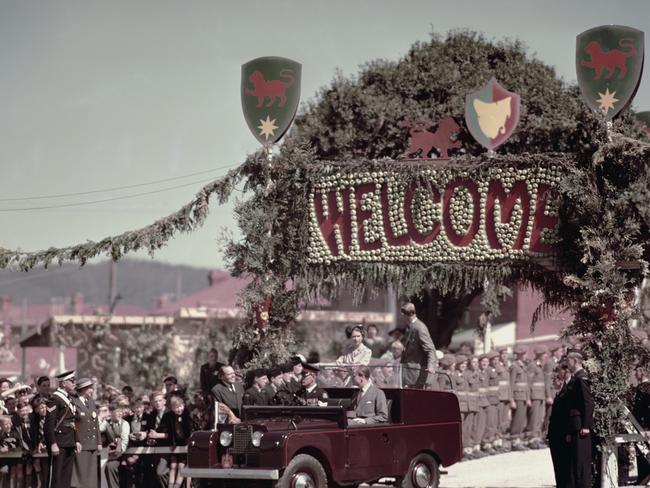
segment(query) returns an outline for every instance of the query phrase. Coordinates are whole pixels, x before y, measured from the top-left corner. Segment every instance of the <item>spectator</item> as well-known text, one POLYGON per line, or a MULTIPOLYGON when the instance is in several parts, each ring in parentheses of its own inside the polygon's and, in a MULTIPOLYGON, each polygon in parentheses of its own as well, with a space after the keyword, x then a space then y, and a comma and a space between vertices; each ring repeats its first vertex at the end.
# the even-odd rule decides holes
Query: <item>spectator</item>
POLYGON ((214 398, 217 402, 225 404, 239 420, 241 414, 241 410, 243 395, 244 393, 242 385, 238 382, 234 369, 230 366, 222 366, 220 372, 219 383, 213 387, 212 392, 214 398))
POLYGON ((173 392, 179 391, 179 387, 177 378, 173 375, 168 375, 163 378, 164 389, 167 395, 168 395, 173 392))
POLYGON ((358 324, 351 329, 350 341, 344 352, 344 354, 337 358, 336 363, 341 364, 356 364, 367 365, 371 359, 372 353, 370 349, 363 344, 363 341, 365 333, 362 325, 358 324))
POLYGON ((32 406, 33 408, 36 402, 39 398, 45 399, 46 402, 50 400, 51 392, 52 394, 50 378, 47 376, 39 376, 36 381, 36 393, 32 400, 32 406))
MULTIPOLYGON (((158 391, 152 395, 153 409, 146 419, 146 423, 148 430, 147 440, 146 441, 147 445, 154 447, 167 445, 166 438, 159 436, 160 427, 164 414, 167 412, 165 395, 162 392, 158 391)), ((147 456, 145 460, 143 468, 145 481, 144 486, 156 486, 159 482, 166 486, 165 478, 168 474, 166 461, 161 461, 166 458, 157 456, 147 456)))
POLYGON ((404 346, 400 340, 395 340, 391 345, 388 351, 387 351, 382 355, 381 359, 387 359, 395 363, 400 363, 402 354, 404 350, 404 346))
POLYGON ((372 357, 378 358, 385 352, 386 348, 386 342, 384 338, 379 335, 377 326, 371 323, 367 327, 366 332, 366 336, 364 340, 364 344, 371 349, 372 357))
MULTIPOLYGON (((145 406, 141 399, 136 399, 133 403, 131 407, 133 414, 128 421, 130 429, 129 440, 129 447, 140 447, 145 445, 145 441, 147 437, 147 427, 148 417, 145 413, 145 406)), ((125 467, 128 473, 124 476, 128 478, 128 486, 142 486, 145 480, 141 479, 141 474, 139 456, 135 454, 129 454, 124 461, 125 467)))
POLYGON ((108 460, 104 469, 106 477, 106 481, 109 488, 118 488, 125 484, 125 479, 127 474, 121 463, 124 452, 128 446, 129 438, 129 425, 123 418, 123 410, 121 406, 112 403, 109 408, 110 414, 110 420, 105 419, 100 422, 100 431, 104 434, 105 438, 104 447, 109 447, 108 456, 108 460))
MULTIPOLYGON (((46 451, 45 444, 45 418, 47 414, 47 402, 45 398, 40 398, 32 402, 33 408, 33 412, 29 414, 30 418, 30 424, 33 430, 33 435, 35 448, 34 451, 38 453, 43 453, 46 451)), ((37 480, 37 486, 44 487, 48 486, 49 463, 47 458, 35 458, 33 461, 34 470, 37 480)))
POLYGON ((366 366, 362 366, 357 368, 354 374, 354 381, 360 389, 355 394, 352 401, 352 411, 348 411, 349 422, 351 425, 383 423, 388 421, 388 416, 387 401, 384 392, 373 384, 370 378, 370 369, 366 366))
MULTIPOLYGON (((170 411, 166 412, 161 422, 159 430, 162 437, 167 440, 169 445, 173 447, 186 446, 189 438, 193 429, 189 413, 185 406, 184 400, 179 396, 173 395, 170 400, 170 411)), ((169 471, 168 486, 171 488, 180 488, 184 480, 180 472, 184 468, 186 461, 186 455, 172 455, 167 458, 166 462, 169 466, 169 471)), ((159 468, 158 472, 165 471, 159 468)))
MULTIPOLYGON (((0 453, 4 453, 21 449, 22 442, 19 433, 12 424, 12 420, 10 416, 0 416, 0 453)), ((3 479, 3 486, 10 486, 17 479, 18 467, 18 462, 14 459, 2 460, 0 471, 3 479)))
POLYGON ((200 384, 201 392, 208 403, 211 399, 211 393, 212 389, 218 382, 219 369, 225 364, 218 362, 218 352, 216 348, 212 348, 208 353, 207 358, 207 362, 200 367, 200 384))
POLYGON ((122 389, 122 393, 128 400, 129 404, 133 401, 134 391, 132 387, 128 385, 125 385, 122 389))

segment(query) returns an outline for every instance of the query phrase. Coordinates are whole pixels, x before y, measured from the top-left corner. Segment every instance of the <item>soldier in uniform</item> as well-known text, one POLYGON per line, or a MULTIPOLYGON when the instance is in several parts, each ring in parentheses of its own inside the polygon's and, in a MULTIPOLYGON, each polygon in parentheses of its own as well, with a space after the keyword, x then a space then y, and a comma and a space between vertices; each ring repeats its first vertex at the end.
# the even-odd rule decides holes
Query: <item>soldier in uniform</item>
POLYGON ((488 383, 487 397, 489 404, 487 411, 486 434, 487 439, 490 443, 491 450, 495 453, 501 449, 502 445, 502 441, 499 429, 498 417, 499 405, 499 382, 500 378, 498 370, 500 366, 499 359, 499 355, 497 351, 492 351, 486 355, 489 362, 487 369, 488 383))
POLYGON ((94 384, 92 380, 87 378, 81 378, 75 386, 79 397, 74 397, 72 401, 76 409, 77 439, 81 446, 75 458, 74 467, 74 486, 82 488, 93 488, 98 486, 97 465, 97 455, 101 447, 101 439, 99 433, 99 425, 93 395, 94 384))
POLYGON ((530 397, 531 403, 526 430, 527 436, 527 446, 533 449, 539 449, 545 447, 542 443, 542 426, 545 414, 545 403, 547 396, 548 385, 547 380, 548 376, 544 372, 544 366, 548 357, 548 351, 545 346, 541 345, 535 347, 534 351, 535 355, 535 359, 528 365, 528 372, 530 388, 530 397))
POLYGON ((265 393, 265 389, 268 383, 268 379, 265 370, 261 369, 256 369, 251 372, 253 385, 244 392, 242 403, 244 405, 269 405, 269 400, 267 394, 265 393))
POLYGON ((48 412, 46 416, 44 428, 45 442, 50 464, 50 488, 70 488, 76 450, 81 447, 76 438, 75 421, 76 408, 72 401, 71 397, 75 389, 75 371, 67 371, 56 376, 59 386, 52 396, 47 408, 48 412))
POLYGON ((302 372, 301 389, 294 395, 293 402, 294 405, 319 405, 323 406, 327 404, 328 395, 326 391, 318 386, 316 381, 316 377, 319 371, 318 367, 304 362, 302 372))
POLYGON ((527 352, 527 347, 523 345, 516 345, 514 351, 515 359, 510 369, 510 388, 512 396, 510 400, 510 407, 512 411, 512 417, 510 430, 512 450, 527 450, 528 448, 523 444, 522 439, 523 432, 527 422, 527 408, 531 406, 530 395, 530 389, 526 367, 524 362, 527 352))
MULTIPOLYGON (((489 374, 488 370, 489 362, 488 354, 481 354, 478 358, 478 362, 476 372, 478 376, 479 389, 478 387, 479 394, 478 398, 479 406, 475 429, 476 437, 475 441, 483 452, 487 454, 495 454, 491 446, 491 440, 488 436, 488 412, 490 405, 488 397, 489 379, 489 374)), ((471 364, 472 368, 476 367, 474 359, 471 364)))
POLYGON ((543 369, 545 376, 546 389, 545 412, 544 421, 542 425, 542 439, 544 439, 548 430, 548 424, 552 407, 553 400, 558 391, 555 387, 555 382, 553 379, 555 369, 561 357, 563 348, 559 343, 549 348, 550 355, 544 364, 543 369))
POLYGON ((471 438, 468 427, 471 423, 468 419, 470 414, 469 410, 468 399, 469 387, 464 372, 467 367, 467 357, 463 355, 455 355, 456 367, 453 373, 452 377, 454 384, 454 392, 458 398, 461 417, 462 433, 464 459, 473 459, 471 444, 471 438))
POLYGON ((498 428, 500 439, 500 449, 505 452, 510 451, 511 447, 511 442, 509 436, 510 421, 511 417, 510 402, 512 396, 510 388, 510 377, 508 355, 508 350, 507 346, 502 346, 497 349, 498 354, 497 365, 496 367, 498 376, 498 395, 499 399, 498 414, 498 428))
POLYGON ((454 371, 455 361, 455 357, 450 354, 445 354, 441 360, 439 361, 441 368, 444 373, 439 373, 437 379, 438 385, 441 391, 454 391, 453 379, 452 375, 454 371))
POLYGON ((480 438, 478 438, 476 428, 478 424, 478 417, 480 409, 479 404, 479 392, 478 359, 476 356, 472 356, 468 359, 464 373, 468 386, 468 406, 470 414, 468 417, 468 445, 471 449, 474 458, 481 458, 486 456, 480 450, 480 438))

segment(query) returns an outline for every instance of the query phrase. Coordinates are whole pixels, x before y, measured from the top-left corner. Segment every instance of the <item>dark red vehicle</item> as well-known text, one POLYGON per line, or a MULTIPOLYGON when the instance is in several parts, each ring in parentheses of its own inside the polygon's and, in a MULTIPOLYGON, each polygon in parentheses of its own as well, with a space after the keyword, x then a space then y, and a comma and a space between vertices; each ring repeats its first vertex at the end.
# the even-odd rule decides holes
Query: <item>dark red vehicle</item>
POLYGON ((398 487, 438 487, 441 466, 450 466, 462 458, 461 420, 457 398, 452 393, 422 390, 389 388, 384 389, 389 406, 389 423, 348 426, 346 412, 355 388, 328 388, 328 406, 272 407, 246 407, 242 424, 220 425, 217 431, 197 432, 192 435, 188 448, 188 459, 184 474, 198 479, 231 480, 226 486, 252 486, 255 479, 260 485, 295 488, 345 486, 355 486, 363 482, 371 483, 383 478, 394 478, 398 487))

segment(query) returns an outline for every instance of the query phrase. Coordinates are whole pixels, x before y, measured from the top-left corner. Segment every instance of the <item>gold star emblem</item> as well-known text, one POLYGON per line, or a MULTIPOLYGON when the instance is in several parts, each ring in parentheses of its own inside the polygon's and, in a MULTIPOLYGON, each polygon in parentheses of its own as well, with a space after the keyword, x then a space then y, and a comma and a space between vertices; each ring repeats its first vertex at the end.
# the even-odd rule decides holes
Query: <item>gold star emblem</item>
POLYGON ((275 125, 276 119, 270 120, 270 118, 267 114, 266 120, 259 119, 261 124, 258 128, 260 129, 260 136, 264 136, 267 141, 270 136, 274 136, 274 130, 279 127, 275 125))
POLYGON ((610 109, 614 110, 614 104, 620 100, 615 98, 616 91, 610 93, 608 88, 606 88, 606 92, 602 93, 598 92, 600 97, 597 101, 600 107, 604 114, 607 114, 610 109))

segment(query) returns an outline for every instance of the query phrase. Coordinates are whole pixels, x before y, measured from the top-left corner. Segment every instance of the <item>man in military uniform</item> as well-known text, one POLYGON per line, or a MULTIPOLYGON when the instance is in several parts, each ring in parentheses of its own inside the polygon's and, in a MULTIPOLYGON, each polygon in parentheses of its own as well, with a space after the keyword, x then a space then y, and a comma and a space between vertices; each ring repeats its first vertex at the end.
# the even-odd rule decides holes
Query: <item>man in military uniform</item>
POLYGON ((486 355, 489 362, 487 369, 488 383, 487 397, 489 404, 487 411, 486 428, 486 437, 493 452, 500 451, 502 444, 498 421, 499 399, 499 376, 498 367, 500 367, 499 356, 497 351, 492 351, 486 355))
POLYGON ((92 380, 87 378, 81 378, 75 386, 79 397, 73 397, 72 401, 76 408, 77 439, 82 448, 77 453, 74 464, 75 481, 74 486, 82 488, 94 488, 98 486, 97 465, 97 455, 101 447, 101 439, 99 433, 99 425, 93 395, 94 384, 92 380))
POLYGON ((515 359, 510 369, 510 389, 512 396, 510 400, 510 407, 512 411, 512 417, 510 430, 512 449, 521 451, 529 449, 522 442, 523 432, 527 422, 527 408, 531 406, 530 395, 530 389, 526 367, 524 362, 527 352, 527 347, 523 345, 516 345, 514 351, 515 359))
POLYGON ((548 351, 545 346, 541 345, 534 348, 535 358, 528 366, 528 373, 530 388, 530 395, 531 405, 526 429, 527 435, 528 447, 535 449, 539 449, 545 447, 542 443, 542 426, 545 414, 545 406, 548 388, 547 377, 550 381, 550 377, 544 373, 544 367, 548 357, 548 351))
POLYGON ((438 374, 437 382, 440 390, 443 391, 451 391, 455 393, 454 388, 454 383, 452 375, 454 371, 455 361, 455 357, 450 354, 445 354, 439 362, 442 372, 438 374))
POLYGON ((302 370, 301 389, 294 395, 293 402, 294 405, 315 405, 326 406, 327 404, 328 395, 326 391, 318 386, 316 381, 316 377, 319 371, 318 367, 304 362, 302 370))
POLYGON ((478 395, 479 407, 475 429, 476 435, 476 439, 479 449, 487 454, 495 454, 491 446, 491 440, 488 435, 488 412, 490 405, 488 397, 489 379, 489 374, 488 370, 489 362, 488 354, 481 354, 478 358, 477 372, 479 385, 479 397, 478 395))
POLYGON ((473 459, 471 444, 471 435, 469 434, 470 416, 468 400, 469 387, 464 373, 467 367, 467 357, 459 354, 455 356, 456 367, 452 378, 454 382, 454 392, 458 398, 461 417, 462 433, 464 459, 473 459))
POLYGON ((468 417, 469 424, 468 445, 472 450, 472 454, 474 458, 481 458, 486 456, 480 449, 480 445, 481 439, 478 434, 480 408, 479 403, 479 391, 478 360, 477 356, 471 356, 467 362, 467 367, 464 372, 468 385, 468 405, 470 413, 468 417))
POLYGON ((511 417, 510 402, 512 396, 510 388, 510 376, 508 356, 508 347, 502 346, 497 349, 499 355, 497 360, 498 388, 499 405, 498 406, 498 428, 500 439, 499 449, 505 452, 510 451, 511 447, 511 443, 509 435, 510 421, 511 417))
POLYGON ((256 405, 263 406, 271 404, 265 391, 265 389, 268 383, 268 379, 266 375, 266 371, 262 369, 256 369, 251 372, 252 384, 244 393, 242 401, 242 405, 256 405))
POLYGON ((49 403, 44 427, 45 443, 49 457, 50 465, 50 488, 70 488, 75 456, 75 452, 82 446, 77 442, 75 427, 75 420, 76 408, 72 401, 71 397, 75 390, 75 371, 68 371, 56 376, 59 386, 53 394, 49 403))

